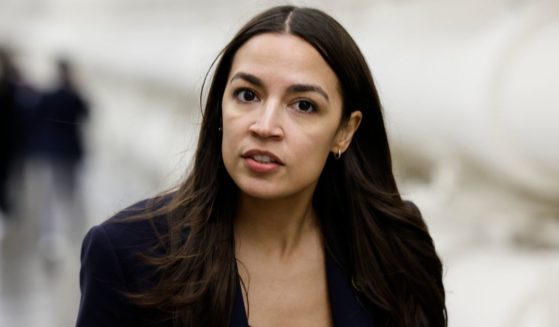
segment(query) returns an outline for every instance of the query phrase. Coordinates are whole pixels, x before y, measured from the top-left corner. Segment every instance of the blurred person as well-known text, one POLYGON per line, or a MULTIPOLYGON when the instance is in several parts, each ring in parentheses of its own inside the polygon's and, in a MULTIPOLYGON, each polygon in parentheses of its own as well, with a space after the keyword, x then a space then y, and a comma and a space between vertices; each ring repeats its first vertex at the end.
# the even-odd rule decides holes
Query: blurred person
POLYGON ((7 217, 12 218, 16 215, 15 211, 18 201, 19 194, 23 161, 33 111, 39 97, 38 92, 26 81, 13 61, 12 56, 8 48, 0 47, 0 171, 0 211, 7 217))
POLYGON ((80 168, 85 152, 82 134, 82 129, 89 114, 88 104, 75 83, 72 66, 69 60, 61 57, 56 63, 57 81, 54 87, 44 93, 34 113, 32 133, 29 137, 27 155, 29 162, 29 183, 33 193, 30 200, 34 203, 35 207, 32 214, 38 223, 39 248, 47 259, 54 261, 59 259, 62 249, 67 245, 67 241, 71 241, 81 237, 83 213, 80 209, 81 203, 78 186, 80 168))
POLYGON ((0 47, 0 211, 7 217, 11 210, 10 199, 8 193, 8 187, 10 172, 14 157, 14 136, 16 132, 14 128, 15 115, 16 83, 18 76, 17 71, 10 57, 8 50, 0 47))
POLYGON ((344 28, 330 16, 316 9, 282 6, 272 8, 256 16, 243 27, 223 50, 217 62, 207 98, 193 166, 185 181, 175 190, 135 204, 90 230, 83 241, 80 279, 81 299, 76 326, 447 326, 441 262, 417 206, 401 198, 392 172, 391 159, 379 98, 368 66, 358 47, 344 28))

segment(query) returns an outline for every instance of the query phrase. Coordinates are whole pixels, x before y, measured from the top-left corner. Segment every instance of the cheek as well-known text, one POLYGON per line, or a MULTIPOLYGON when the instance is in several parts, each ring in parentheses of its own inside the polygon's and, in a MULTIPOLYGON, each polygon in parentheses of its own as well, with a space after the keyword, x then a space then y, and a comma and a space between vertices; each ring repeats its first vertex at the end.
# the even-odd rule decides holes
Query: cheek
POLYGON ((294 139, 290 147, 294 151, 293 155, 297 158, 298 164, 306 168, 303 170, 310 172, 323 167, 327 159, 333 144, 334 136, 332 133, 325 134, 323 130, 321 134, 320 132, 314 133, 306 133, 303 135, 299 135, 299 139, 294 139))
POLYGON ((242 117, 232 114, 230 109, 223 105, 222 116, 222 149, 221 149, 224 162, 226 166, 230 166, 238 154, 237 151, 241 140, 242 134, 242 128, 243 122, 242 117))
POLYGON ((234 115, 228 110, 224 109, 222 117, 222 132, 223 144, 227 143, 231 145, 235 142, 233 142, 232 138, 238 138, 242 131, 243 123, 243 117, 239 115, 234 115))
POLYGON ((234 167, 235 163, 236 155, 231 138, 223 132, 222 139, 222 146, 221 151, 223 163, 225 169, 230 176, 233 177, 234 167))
POLYGON ((226 121, 224 116, 222 127, 222 150, 221 148, 223 159, 226 164, 230 157, 232 150, 232 138, 230 124, 226 121))

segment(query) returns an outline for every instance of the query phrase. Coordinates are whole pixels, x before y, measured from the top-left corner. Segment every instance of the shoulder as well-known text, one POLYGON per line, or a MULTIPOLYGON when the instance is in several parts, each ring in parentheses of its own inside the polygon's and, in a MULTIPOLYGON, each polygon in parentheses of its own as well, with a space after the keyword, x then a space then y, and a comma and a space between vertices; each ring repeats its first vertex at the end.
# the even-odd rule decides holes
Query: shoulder
POLYGON ((97 234, 104 234, 112 244, 117 248, 125 248, 129 250, 140 249, 151 246, 157 241, 158 235, 167 233, 167 219, 166 215, 158 212, 161 207, 168 203, 172 195, 168 195, 161 198, 153 198, 143 200, 119 212, 99 225, 92 228, 90 233, 97 234))
POLYGON ((405 200, 403 201, 405 209, 416 215, 417 215, 421 217, 421 213, 417 205, 413 202, 409 200, 405 200))
POLYGON ((160 236, 166 232, 166 217, 162 215, 149 215, 156 209, 154 205, 161 205, 165 203, 152 199, 139 202, 130 207, 123 210, 99 225, 92 227, 86 235, 82 244, 80 278, 81 299, 77 322, 77 326, 125 326, 140 325, 141 319, 147 315, 130 302, 127 294, 140 292, 153 286, 157 279, 156 269, 145 262, 145 256, 156 257, 164 254, 164 249, 160 241, 160 236))
POLYGON ((165 214, 158 213, 158 210, 170 200, 171 194, 162 198, 156 198, 146 199, 126 208, 98 225, 93 227, 90 232, 93 236, 106 237, 109 242, 118 249, 125 248, 129 250, 140 249, 151 246, 159 234, 164 234, 167 230, 167 218, 165 214))
POLYGON ((97 274, 106 275, 112 279, 122 278, 128 282, 126 289, 129 291, 138 288, 142 288, 152 269, 143 261, 143 256, 157 256, 162 254, 164 250, 161 240, 167 231, 167 218, 164 214, 156 215, 157 209, 169 201, 171 196, 169 195, 162 199, 147 199, 139 202, 119 212, 99 225, 92 227, 86 235, 83 242, 81 255, 82 261, 82 270, 93 269, 97 274))
POLYGON ((420 210, 417 205, 413 202, 408 200, 403 200, 403 207, 405 215, 406 220, 412 225, 416 233, 418 233, 424 237, 430 239, 429 231, 428 227, 420 210))

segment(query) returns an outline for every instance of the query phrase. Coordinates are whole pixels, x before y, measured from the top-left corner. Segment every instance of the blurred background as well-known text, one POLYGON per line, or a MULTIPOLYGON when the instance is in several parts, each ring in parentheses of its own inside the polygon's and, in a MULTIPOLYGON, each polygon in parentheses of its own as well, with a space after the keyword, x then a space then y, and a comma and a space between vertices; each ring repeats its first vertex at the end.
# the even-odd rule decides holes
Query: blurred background
MULTIPOLYGON (((84 232, 124 207, 173 186, 185 174, 195 147, 200 117, 199 96, 204 76, 221 48, 247 19, 261 10, 286 1, 227 0, 0 0, 0 70, 1 82, 0 133, 0 326, 73 326, 79 304, 79 251, 84 232), (66 122, 55 129, 47 121, 66 122)), ((288 2, 322 8, 341 22, 351 33, 368 60, 380 92, 392 146, 397 177, 404 196, 416 202, 423 212, 445 265, 445 282, 451 327, 491 326, 496 327, 559 326, 559 117, 559 0, 382 0, 310 1, 288 2)))

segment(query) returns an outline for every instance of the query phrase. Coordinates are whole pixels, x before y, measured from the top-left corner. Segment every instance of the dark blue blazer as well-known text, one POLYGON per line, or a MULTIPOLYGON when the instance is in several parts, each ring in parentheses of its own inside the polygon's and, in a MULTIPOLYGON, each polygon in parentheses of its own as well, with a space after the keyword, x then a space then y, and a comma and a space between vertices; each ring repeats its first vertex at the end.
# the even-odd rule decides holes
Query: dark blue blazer
MULTIPOLYGON (((146 200, 123 211, 101 224, 90 229, 82 244, 80 278, 81 300, 76 327, 101 326, 171 326, 170 322, 160 313, 140 308, 130 302, 123 292, 134 292, 148 288, 155 283, 152 267, 144 264, 138 253, 157 255, 157 232, 165 233, 165 219, 156 218, 151 221, 122 222, 122 219, 141 212, 146 205, 146 200)), ((344 326, 374 326, 373 313, 366 309, 359 300, 357 292, 352 286, 351 279, 328 251, 326 262, 328 289, 333 321, 335 327, 344 326)), ((238 281, 230 324, 231 327, 248 327, 248 322, 238 281)))

